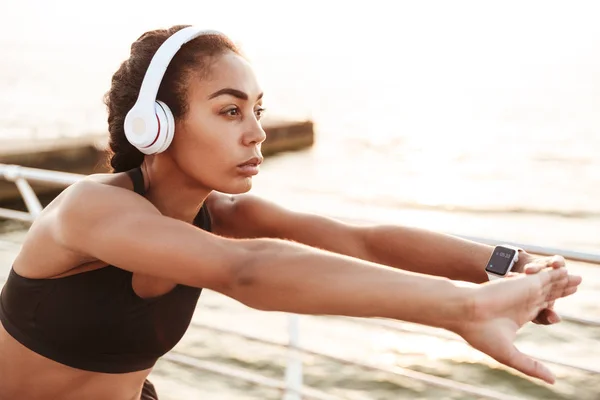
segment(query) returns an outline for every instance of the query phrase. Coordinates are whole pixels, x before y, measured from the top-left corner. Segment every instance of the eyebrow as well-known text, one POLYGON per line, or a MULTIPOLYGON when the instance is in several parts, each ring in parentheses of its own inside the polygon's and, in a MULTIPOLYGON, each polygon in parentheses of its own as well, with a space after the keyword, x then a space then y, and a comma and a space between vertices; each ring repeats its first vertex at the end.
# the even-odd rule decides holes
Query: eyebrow
MULTIPOLYGON (((215 92, 208 97, 208 99, 212 99, 222 95, 230 95, 239 99, 247 101, 249 98, 248 94, 242 91, 236 89, 230 88, 224 88, 215 92)), ((260 100, 263 96, 264 93, 260 93, 257 97, 257 100, 260 100)))

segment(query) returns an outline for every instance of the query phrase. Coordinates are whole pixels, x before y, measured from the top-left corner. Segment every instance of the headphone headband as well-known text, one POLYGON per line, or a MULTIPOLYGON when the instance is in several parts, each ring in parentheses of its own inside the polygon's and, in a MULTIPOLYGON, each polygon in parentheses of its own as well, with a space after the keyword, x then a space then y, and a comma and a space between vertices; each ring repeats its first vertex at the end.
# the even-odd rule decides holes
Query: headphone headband
POLYGON ((163 77, 170 62, 182 46, 186 43, 202 35, 207 35, 211 34, 222 35, 222 33, 212 30, 204 30, 194 27, 187 27, 178 31, 169 37, 159 48, 153 57, 144 77, 136 103, 138 105, 152 109, 163 77))

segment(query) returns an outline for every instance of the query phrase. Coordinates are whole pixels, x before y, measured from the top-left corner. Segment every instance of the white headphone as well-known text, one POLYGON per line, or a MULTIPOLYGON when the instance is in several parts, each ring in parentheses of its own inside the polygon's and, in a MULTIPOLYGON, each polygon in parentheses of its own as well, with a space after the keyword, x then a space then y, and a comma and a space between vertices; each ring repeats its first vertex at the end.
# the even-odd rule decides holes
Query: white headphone
POLYGON ((172 112, 165 103, 156 99, 160 84, 169 63, 183 44, 199 36, 206 34, 213 34, 222 35, 222 33, 212 30, 203 30, 193 27, 186 27, 171 35, 159 48, 153 57, 144 77, 136 102, 126 116, 124 123, 124 129, 127 140, 144 154, 156 154, 165 151, 171 143, 174 136, 175 124, 172 112))

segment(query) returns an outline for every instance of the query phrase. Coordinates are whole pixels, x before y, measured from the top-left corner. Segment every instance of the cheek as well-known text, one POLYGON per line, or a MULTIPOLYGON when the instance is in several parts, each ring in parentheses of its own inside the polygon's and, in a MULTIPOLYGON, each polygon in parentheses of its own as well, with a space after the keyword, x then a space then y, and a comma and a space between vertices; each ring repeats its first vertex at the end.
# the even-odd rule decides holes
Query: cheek
POLYGON ((228 136, 227 132, 221 127, 213 123, 211 127, 204 123, 202 126, 196 125, 193 130, 189 127, 184 131, 173 141, 176 161, 184 170, 195 175, 200 174, 208 168, 213 172, 231 166, 235 144, 232 137, 228 136))
POLYGON ((176 157, 180 164, 185 164, 186 169, 201 167, 207 165, 215 165, 216 162, 223 162, 224 155, 217 140, 210 140, 210 138, 198 137, 200 135, 193 135, 196 137, 191 137, 190 140, 182 141, 181 146, 178 145, 176 157))

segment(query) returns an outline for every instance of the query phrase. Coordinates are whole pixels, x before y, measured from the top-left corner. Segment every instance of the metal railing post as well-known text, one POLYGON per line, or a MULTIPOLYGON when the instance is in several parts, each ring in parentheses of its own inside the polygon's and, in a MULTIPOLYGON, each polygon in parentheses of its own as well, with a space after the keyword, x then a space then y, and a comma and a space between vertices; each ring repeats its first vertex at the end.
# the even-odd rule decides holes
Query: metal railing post
POLYGON ((24 201, 27 208, 33 219, 37 218, 37 217, 41 212, 43 208, 37 196, 32 188, 26 180, 20 177, 14 181, 24 201))
POLYGON ((300 347, 299 340, 299 316, 295 314, 288 314, 288 359, 285 374, 285 386, 286 388, 283 400, 301 400, 301 396, 303 383, 303 378, 302 361, 301 356, 298 351, 300 347))

